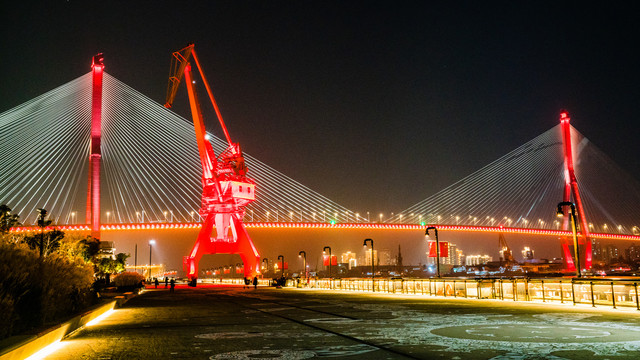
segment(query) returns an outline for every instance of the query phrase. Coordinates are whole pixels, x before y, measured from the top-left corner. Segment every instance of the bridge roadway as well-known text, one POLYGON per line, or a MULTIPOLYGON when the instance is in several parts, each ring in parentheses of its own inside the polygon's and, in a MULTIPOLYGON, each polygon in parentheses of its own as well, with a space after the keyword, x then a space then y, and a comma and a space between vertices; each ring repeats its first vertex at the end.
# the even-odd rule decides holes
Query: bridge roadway
POLYGON ((46 359, 277 359, 304 359, 316 357, 330 359, 565 359, 640 359, 640 313, 635 310, 595 309, 581 306, 520 303, 486 300, 473 300, 360 293, 343 293, 302 289, 246 288, 239 286, 210 285, 194 289, 178 286, 174 294, 161 287, 152 289, 132 299, 98 324, 81 330, 62 342, 60 348, 46 359))

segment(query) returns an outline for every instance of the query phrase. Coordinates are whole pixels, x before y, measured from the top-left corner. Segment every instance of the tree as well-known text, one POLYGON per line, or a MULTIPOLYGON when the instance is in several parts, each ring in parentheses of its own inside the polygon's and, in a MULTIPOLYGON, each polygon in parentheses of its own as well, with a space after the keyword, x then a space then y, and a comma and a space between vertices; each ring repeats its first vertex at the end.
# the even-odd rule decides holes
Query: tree
POLYGON ((83 248, 82 252, 82 256, 86 262, 94 262, 96 256, 100 250, 100 240, 91 236, 88 236, 81 240, 80 241, 83 248))
POLYGON ((122 272, 126 270, 126 260, 131 256, 128 254, 122 253, 118 253, 115 260, 116 264, 116 272, 122 272))
POLYGON ((108 257, 101 258, 96 264, 98 270, 97 272, 99 276, 103 276, 106 280, 108 285, 111 274, 123 272, 126 268, 126 261, 131 255, 123 253, 119 253, 115 255, 115 259, 108 257))
POLYGON ((16 214, 12 214, 11 208, 4 204, 0 204, 0 234, 4 234, 8 233, 11 227, 17 226, 21 225, 19 221, 19 216, 16 214))
POLYGON ((50 231, 37 234, 28 235, 23 238, 23 242, 25 242, 32 250, 36 250, 41 249, 41 256, 45 257, 55 251, 60 247, 60 242, 65 236, 65 232, 55 229, 50 231))
POLYGON ((65 236, 60 242, 60 248, 57 250, 69 258, 81 258, 86 263, 97 263, 96 256, 100 250, 100 243, 99 239, 89 236, 81 237, 78 235, 73 235, 69 236, 65 236))

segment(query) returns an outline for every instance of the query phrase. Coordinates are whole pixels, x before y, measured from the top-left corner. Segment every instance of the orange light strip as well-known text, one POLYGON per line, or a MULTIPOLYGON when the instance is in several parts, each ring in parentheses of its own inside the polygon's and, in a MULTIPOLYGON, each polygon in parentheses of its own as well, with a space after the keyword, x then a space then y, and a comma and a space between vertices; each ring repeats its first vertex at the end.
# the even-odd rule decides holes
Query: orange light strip
MULTIPOLYGON (((413 224, 356 223, 304 223, 263 222, 259 223, 245 223, 246 228, 265 229, 359 229, 382 230, 423 230, 429 226, 434 226, 440 231, 476 232, 483 233, 505 233, 529 235, 559 236, 573 236, 569 231, 523 228, 475 226, 449 225, 439 225, 429 224, 425 225, 413 224)), ((120 230, 142 230, 201 229, 201 223, 152 223, 150 224, 101 224, 101 231, 120 230)), ((640 235, 599 233, 590 233, 590 237, 594 238, 616 240, 629 240, 640 241, 640 235)), ((90 225, 62 225, 54 227, 46 227, 45 231, 56 229, 63 231, 91 231, 90 225)), ((39 227, 34 226, 30 227, 12 227, 10 232, 35 232, 40 231, 39 227)))

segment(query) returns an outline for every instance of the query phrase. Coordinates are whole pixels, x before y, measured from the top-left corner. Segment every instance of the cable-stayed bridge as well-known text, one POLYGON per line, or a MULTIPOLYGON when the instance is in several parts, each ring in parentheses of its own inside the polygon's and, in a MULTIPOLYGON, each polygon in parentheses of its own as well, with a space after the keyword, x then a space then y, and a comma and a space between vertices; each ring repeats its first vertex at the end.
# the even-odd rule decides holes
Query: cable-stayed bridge
MULTIPOLYGON (((346 208, 273 169, 253 156, 245 155, 250 174, 259 186, 257 200, 248 206, 244 221, 251 227, 370 228, 421 229, 429 223, 444 229, 467 231, 500 231, 564 236, 568 234, 553 210, 563 198, 565 180, 561 128, 554 127, 494 162, 445 189, 389 218, 367 217, 346 208)), ((101 230, 151 228, 192 228, 200 226, 201 167, 192 123, 105 73, 102 106, 102 188, 100 218, 101 230)), ((35 225, 38 207, 48 209, 55 223, 66 229, 88 230, 87 191, 89 168, 91 120, 91 74, 87 74, 12 109, 0 114, 0 203, 9 205, 26 225, 35 225)), ((584 203, 584 214, 592 237, 640 240, 640 185, 576 130, 571 128, 575 167, 584 203)), ((225 142, 209 132, 215 150, 219 155, 225 148, 225 142)))

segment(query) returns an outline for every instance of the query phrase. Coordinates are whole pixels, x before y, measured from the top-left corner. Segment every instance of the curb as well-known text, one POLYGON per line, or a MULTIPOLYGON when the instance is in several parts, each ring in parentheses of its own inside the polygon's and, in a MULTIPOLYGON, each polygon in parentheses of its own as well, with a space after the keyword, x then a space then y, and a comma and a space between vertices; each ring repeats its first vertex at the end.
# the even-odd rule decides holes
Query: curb
POLYGON ((133 293, 129 292, 112 300, 105 304, 100 305, 82 314, 78 315, 63 323, 59 324, 36 335, 16 335, 2 341, 9 344, 0 350, 0 360, 18 360, 25 359, 32 355, 49 346, 62 340, 72 333, 83 328, 86 324, 109 311, 120 307, 129 299, 136 295, 133 293))

